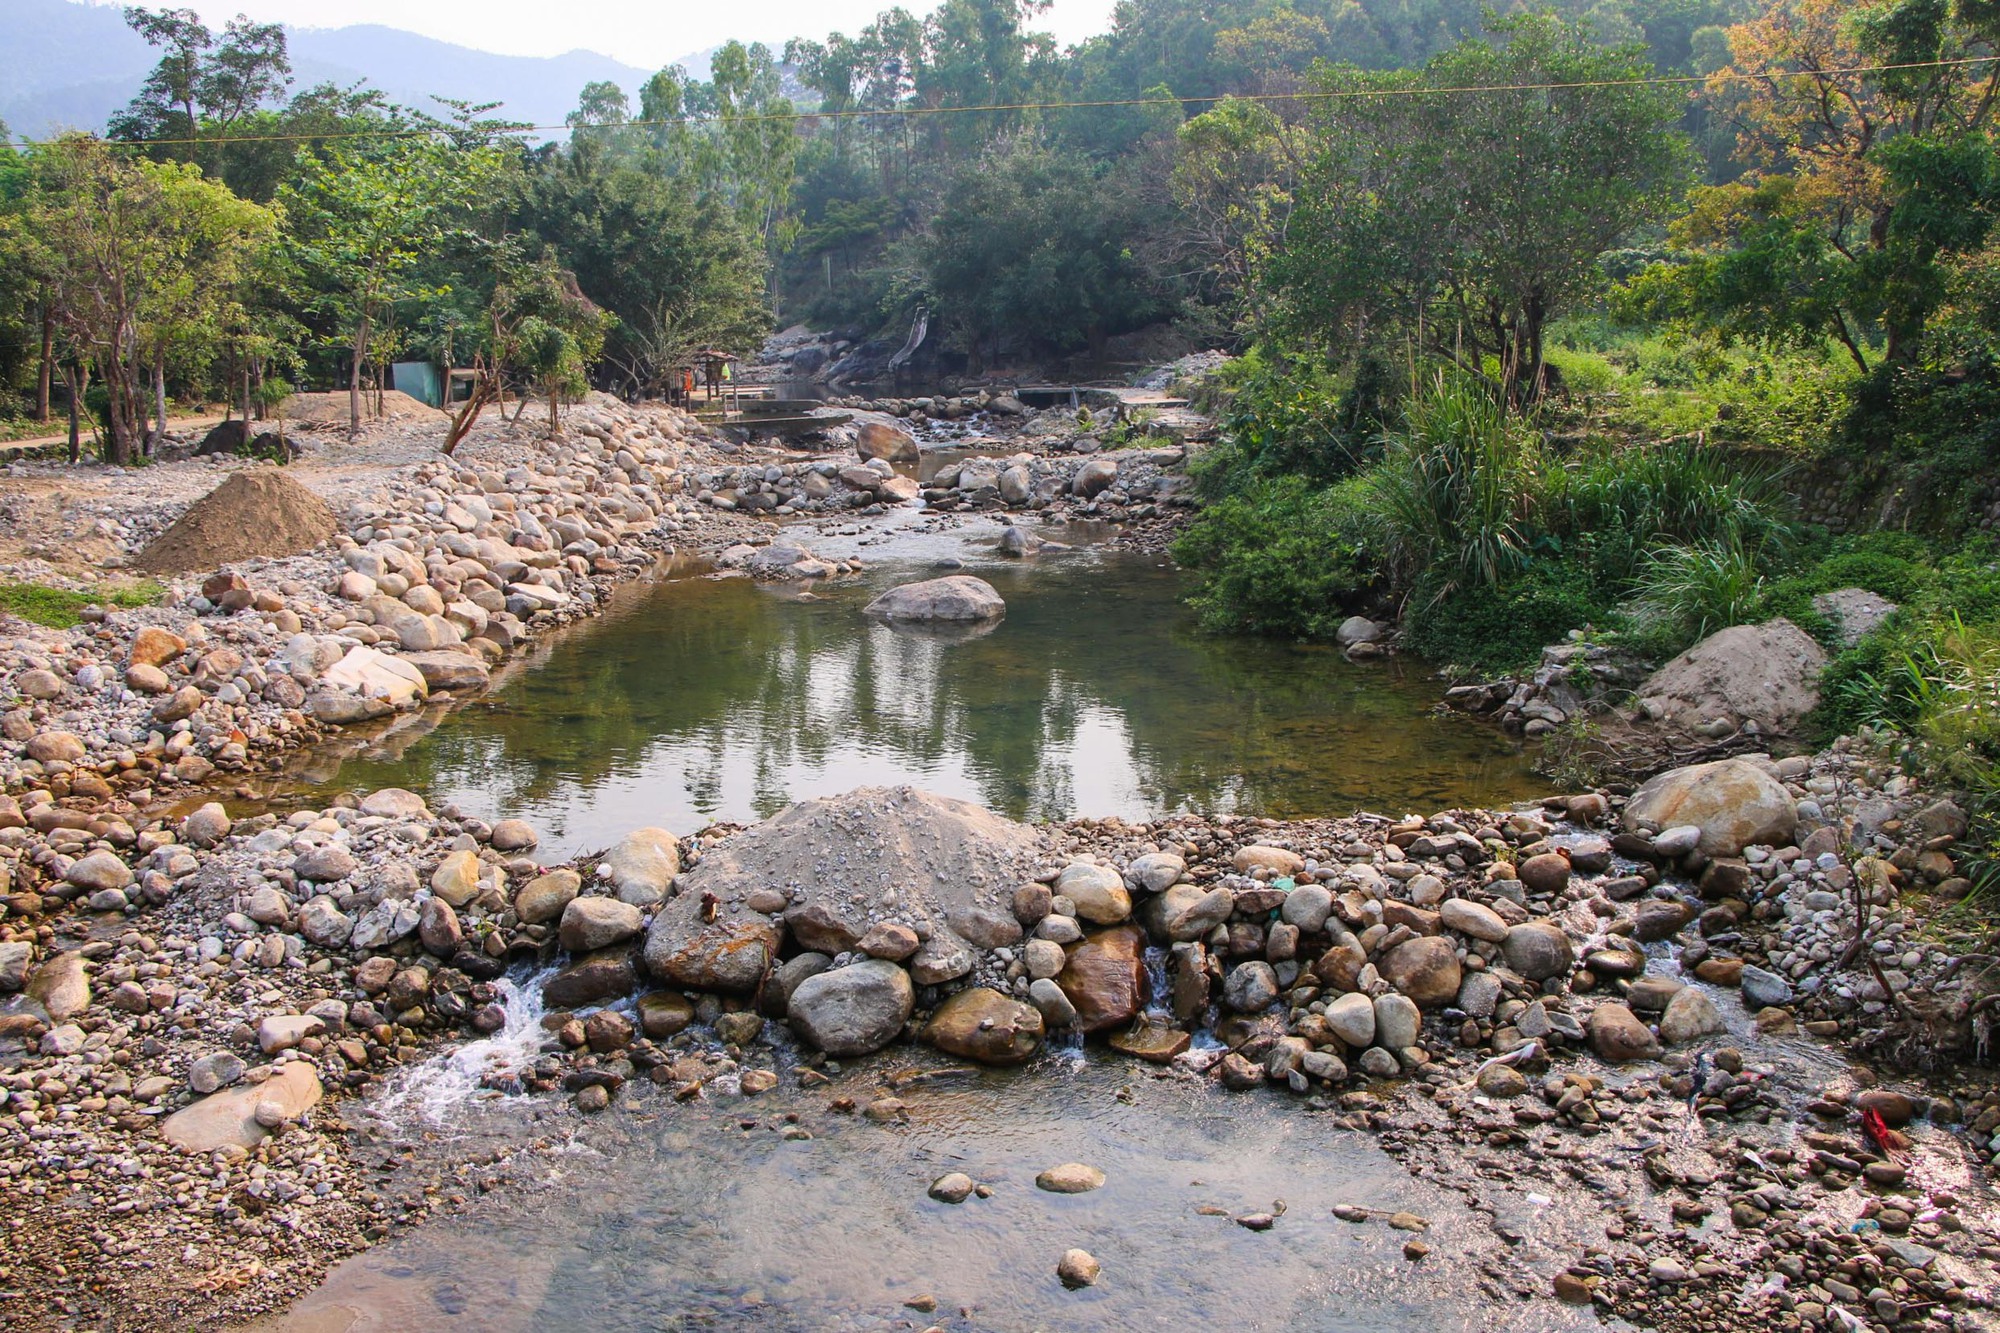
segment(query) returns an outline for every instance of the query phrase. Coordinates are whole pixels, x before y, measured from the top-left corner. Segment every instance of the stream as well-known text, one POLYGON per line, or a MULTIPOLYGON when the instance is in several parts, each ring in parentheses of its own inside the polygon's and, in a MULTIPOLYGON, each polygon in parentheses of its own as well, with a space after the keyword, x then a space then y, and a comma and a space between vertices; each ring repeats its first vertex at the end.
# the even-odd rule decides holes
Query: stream
POLYGON ((895 511, 867 524, 800 526, 793 532, 820 554, 868 561, 866 574, 812 590, 711 575, 698 563, 667 567, 658 580, 624 589, 605 614, 546 640, 476 701, 410 717, 346 755, 316 753, 298 779, 310 794, 404 785, 484 818, 523 817, 541 831, 544 861, 600 849, 644 825, 688 835, 714 821, 754 822, 797 800, 869 785, 912 784, 1026 820, 1116 816, 1140 820, 1188 810, 1290 818, 1348 815, 1363 807, 1395 814, 1530 799, 1547 790, 1513 740, 1436 712, 1438 682, 1421 662, 1348 663, 1333 648, 1204 635, 1180 602, 1181 578, 1164 558, 1111 550, 1088 525, 1043 531, 1071 545, 1024 562, 997 554, 998 522, 895 511), (860 609, 886 587, 943 573, 953 559, 994 585, 1008 602, 1007 617, 984 633, 938 636, 872 622, 860 609))

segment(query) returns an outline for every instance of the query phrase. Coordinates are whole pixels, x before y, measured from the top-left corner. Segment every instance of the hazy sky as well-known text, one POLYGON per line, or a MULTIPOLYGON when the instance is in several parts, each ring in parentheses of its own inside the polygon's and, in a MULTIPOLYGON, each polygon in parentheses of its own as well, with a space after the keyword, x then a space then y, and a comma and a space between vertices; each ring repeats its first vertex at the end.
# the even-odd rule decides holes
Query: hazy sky
MULTIPOLYGON (((261 20, 279 20, 296 27, 336 27, 374 22, 504 54, 551 55, 579 48, 599 52, 628 64, 650 69, 733 38, 778 44, 794 34, 822 37, 831 30, 853 33, 892 4, 887 0, 639 0, 563 0, 549 5, 514 0, 274 0, 180 0, 216 27, 240 12, 261 20)), ((1056 0, 1033 26, 1068 44, 1105 29, 1115 0, 1056 0)), ((901 0, 904 7, 922 15, 935 7, 935 0, 901 0)))

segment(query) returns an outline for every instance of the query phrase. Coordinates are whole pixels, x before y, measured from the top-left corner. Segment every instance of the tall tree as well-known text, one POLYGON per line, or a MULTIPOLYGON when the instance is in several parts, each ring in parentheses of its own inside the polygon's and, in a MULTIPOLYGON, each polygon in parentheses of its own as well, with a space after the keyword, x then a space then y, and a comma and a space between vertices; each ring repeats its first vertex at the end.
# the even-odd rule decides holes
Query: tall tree
POLYGON ((1328 72, 1320 89, 1331 96, 1315 118, 1321 146, 1305 175, 1284 245, 1266 268, 1281 324, 1329 348, 1357 349, 1380 337, 1411 338, 1474 373, 1491 374, 1509 403, 1532 403, 1545 389, 1544 331, 1550 319, 1595 280, 1597 259, 1642 221, 1658 216, 1688 182, 1686 140, 1675 131, 1682 95, 1640 82, 1651 72, 1643 45, 1601 48, 1584 28, 1541 14, 1497 22, 1494 41, 1473 39, 1433 58, 1420 70, 1376 75, 1350 69, 1328 72))
POLYGON ((226 137, 245 118, 284 94, 292 79, 284 27, 276 23, 256 23, 241 15, 228 23, 218 40, 193 9, 150 10, 135 6, 123 11, 128 26, 164 53, 129 106, 112 118, 109 128, 112 137, 158 144, 162 157, 201 163, 218 175, 227 156, 227 145, 201 142, 226 137))
POLYGON ((109 462, 133 462, 142 441, 148 371, 156 369, 163 349, 177 340, 196 342, 212 336, 210 326, 222 320, 254 254, 275 235, 276 220, 269 211, 236 197, 189 165, 125 159, 108 145, 86 136, 68 135, 40 151, 26 213, 27 232, 33 246, 29 261, 40 276, 57 320, 77 350, 92 361, 109 394, 109 462))
POLYGON ((466 217, 467 210, 484 197, 506 162, 501 150, 487 145, 463 150, 437 136, 424 134, 332 144, 301 156, 299 177, 282 188, 278 197, 288 221, 285 249, 305 283, 305 302, 344 329, 349 356, 350 435, 360 433, 362 370, 383 317, 396 303, 435 290, 436 280, 424 272, 424 261, 466 217))

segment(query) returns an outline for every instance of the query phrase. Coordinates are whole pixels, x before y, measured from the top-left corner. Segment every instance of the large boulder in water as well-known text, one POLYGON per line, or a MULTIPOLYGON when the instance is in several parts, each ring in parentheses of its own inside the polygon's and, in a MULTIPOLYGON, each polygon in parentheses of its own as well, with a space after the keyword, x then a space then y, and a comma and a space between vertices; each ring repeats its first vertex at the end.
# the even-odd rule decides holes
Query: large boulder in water
POLYGON ((1780 617, 1762 625, 1731 627, 1708 637, 1662 667, 1636 690, 1639 712, 1646 718, 1682 730, 1707 734, 1738 729, 1751 722, 1764 734, 1782 735, 1794 732, 1819 701, 1818 679, 1828 660, 1819 645, 1789 620, 1780 617))
POLYGON ((858 933, 880 923, 897 923, 934 942, 957 942, 957 929, 1008 916, 1015 887, 1034 876, 1044 857, 1044 834, 965 802, 906 787, 864 787, 833 797, 802 801, 704 851, 700 863, 678 877, 675 896, 660 904, 649 929, 645 957, 656 976, 698 989, 753 990, 764 966, 775 956, 787 919, 845 922, 858 933))
POLYGON ((945 1053, 989 1065, 1008 1066, 1026 1062, 1039 1048, 1046 1026, 1040 1010, 983 986, 956 993, 939 1006, 921 1034, 924 1042, 945 1053))
POLYGON ((975 622, 995 620, 1005 615, 1005 603, 997 591, 982 579, 966 575, 954 575, 896 587, 880 595, 864 608, 864 614, 885 620, 903 622, 975 622))
POLYGON ((855 428, 857 453, 865 460, 881 459, 890 462, 916 462, 920 456, 920 450, 916 440, 892 418, 878 414, 864 414, 857 417, 855 428))
POLYGON ((1666 771, 1645 782, 1629 800, 1622 817, 1629 831, 1695 826, 1701 830, 1698 849, 1710 858, 1735 856, 1751 845, 1780 845, 1790 840, 1796 825, 1796 805, 1786 788, 1762 766, 1745 759, 1728 759, 1666 771))
POLYGON ((1100 931, 1069 947, 1065 966, 1054 980, 1076 1011, 1075 1027, 1085 1033, 1126 1025, 1142 1011, 1148 998, 1148 985, 1143 956, 1146 936, 1138 926, 1124 925, 1100 931))

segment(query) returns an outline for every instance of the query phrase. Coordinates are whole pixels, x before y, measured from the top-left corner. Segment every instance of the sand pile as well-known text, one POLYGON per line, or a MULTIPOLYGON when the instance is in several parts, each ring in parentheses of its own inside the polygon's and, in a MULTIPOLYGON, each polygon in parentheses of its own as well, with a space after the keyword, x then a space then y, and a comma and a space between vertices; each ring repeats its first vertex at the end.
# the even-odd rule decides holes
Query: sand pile
POLYGON ((277 467, 259 467, 237 472, 192 506, 140 553, 133 563, 139 571, 176 572, 213 569, 225 563, 257 557, 277 558, 307 551, 331 539, 339 528, 334 512, 318 496, 277 467))
MULTIPOLYGON (((287 398, 283 407, 283 415, 287 422, 300 425, 347 426, 351 419, 349 394, 343 391, 328 393, 298 393, 287 398)), ((374 412, 376 397, 373 392, 363 393, 362 420, 364 425, 376 420, 406 418, 442 419, 442 412, 401 391, 389 390, 381 394, 382 413, 379 417, 374 412)))

